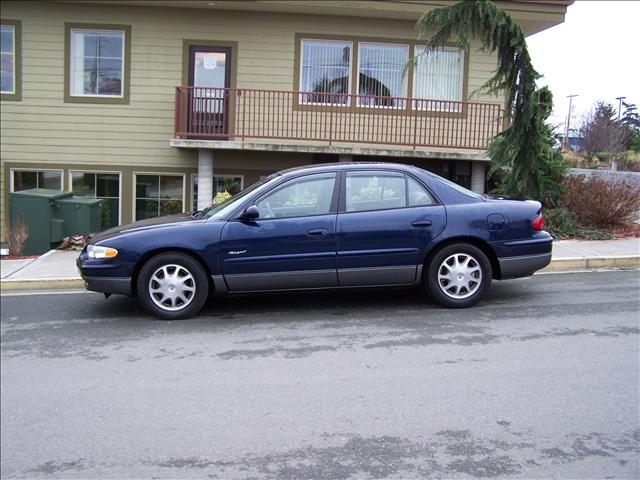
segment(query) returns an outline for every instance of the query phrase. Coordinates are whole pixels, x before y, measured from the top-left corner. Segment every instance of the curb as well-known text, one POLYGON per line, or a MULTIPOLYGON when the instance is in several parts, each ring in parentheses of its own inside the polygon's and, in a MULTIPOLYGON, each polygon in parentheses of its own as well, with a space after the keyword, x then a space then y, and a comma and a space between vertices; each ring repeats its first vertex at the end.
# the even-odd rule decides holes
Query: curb
MULTIPOLYGON (((601 257, 586 258, 576 257, 555 259, 546 267, 536 273, 586 270, 604 268, 640 268, 640 255, 633 255, 631 256, 623 256, 601 257)), ((45 290, 84 289, 85 285, 83 280, 79 278, 60 279, 51 278, 47 279, 17 280, 6 279, 0 281, 0 290, 3 292, 8 292, 32 290, 45 290)))
POLYGON ((578 257, 574 257, 557 259, 553 259, 550 264, 539 272, 574 270, 585 270, 603 268, 611 268, 615 267, 622 268, 627 268, 640 267, 640 256, 635 255, 629 256, 595 257, 590 258, 578 257))
POLYGON ((0 291, 5 292, 32 290, 84 289, 85 285, 83 280, 78 278, 72 278, 70 279, 44 279, 22 280, 11 280, 9 279, 0 281, 0 291))

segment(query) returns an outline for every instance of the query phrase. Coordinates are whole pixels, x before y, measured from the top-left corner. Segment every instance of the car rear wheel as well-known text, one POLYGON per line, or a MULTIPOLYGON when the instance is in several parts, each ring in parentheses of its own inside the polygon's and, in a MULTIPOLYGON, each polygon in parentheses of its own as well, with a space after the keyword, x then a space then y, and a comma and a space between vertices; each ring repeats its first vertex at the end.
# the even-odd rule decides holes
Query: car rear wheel
POLYGON ((153 257, 143 265, 137 280, 137 290, 139 299, 143 307, 152 314, 162 319, 172 320, 189 318, 199 312, 207 299, 209 286, 206 273, 200 264, 191 256, 177 252, 165 252, 153 257))
POLYGON ((492 275, 491 263, 485 254, 478 248, 472 245, 464 243, 458 243, 444 247, 435 254, 427 267, 426 276, 423 283, 430 294, 437 302, 446 307, 453 308, 463 308, 471 306, 482 298, 490 286, 492 275))

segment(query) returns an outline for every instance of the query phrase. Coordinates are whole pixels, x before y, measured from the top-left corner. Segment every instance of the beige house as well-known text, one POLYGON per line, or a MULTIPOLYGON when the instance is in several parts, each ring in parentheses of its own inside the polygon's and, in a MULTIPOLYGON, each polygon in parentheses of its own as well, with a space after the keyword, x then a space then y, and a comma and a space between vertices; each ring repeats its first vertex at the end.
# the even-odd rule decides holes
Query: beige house
MULTIPOLYGON (((110 225, 208 205, 217 191, 240 189, 277 170, 305 164, 353 160, 375 160, 413 163, 480 192, 485 188, 486 144, 503 127, 503 98, 469 95, 491 77, 496 57, 450 45, 421 57, 414 67, 405 69, 408 60, 423 51, 413 26, 422 12, 450 2, 440 1, 206 1, 3 1, 1 5, 2 30, 1 175, 3 223, 9 191, 38 187, 60 189, 105 199, 110 225)), ((570 1, 499 1, 530 35, 562 22, 570 1)))

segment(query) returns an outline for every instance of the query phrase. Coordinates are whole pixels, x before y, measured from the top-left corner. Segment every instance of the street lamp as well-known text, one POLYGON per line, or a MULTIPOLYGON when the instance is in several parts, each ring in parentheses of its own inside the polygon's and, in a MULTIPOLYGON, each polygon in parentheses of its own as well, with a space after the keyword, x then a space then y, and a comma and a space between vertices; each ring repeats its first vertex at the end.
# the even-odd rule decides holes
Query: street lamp
POLYGON ((616 97, 616 101, 617 99, 619 101, 618 112, 617 120, 620 121, 621 115, 621 110, 622 100, 626 99, 625 95, 620 97, 616 97))
POLYGON ((567 119, 565 128, 565 132, 563 142, 563 148, 567 148, 570 123, 572 108, 572 102, 573 98, 578 96, 578 94, 574 94, 572 95, 568 95, 567 98, 569 98, 569 110, 567 115, 567 119))

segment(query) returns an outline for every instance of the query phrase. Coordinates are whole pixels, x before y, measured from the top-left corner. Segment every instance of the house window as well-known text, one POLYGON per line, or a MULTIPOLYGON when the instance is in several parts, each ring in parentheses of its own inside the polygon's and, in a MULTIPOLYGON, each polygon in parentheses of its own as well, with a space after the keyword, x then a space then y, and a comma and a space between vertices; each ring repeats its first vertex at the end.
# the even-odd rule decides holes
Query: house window
POLYGON ((358 58, 358 94, 358 104, 362 106, 384 106, 403 107, 405 103, 403 99, 394 99, 388 97, 407 97, 407 85, 405 71, 405 67, 408 61, 408 55, 409 49, 408 45, 397 45, 377 43, 359 43, 358 58))
POLYGON ((414 100, 415 108, 425 110, 459 111, 461 105, 455 102, 463 101, 463 82, 462 77, 464 56, 463 51, 457 48, 444 47, 426 51, 424 47, 417 46, 415 50, 416 61, 413 79, 413 98, 418 99, 427 99, 436 101, 414 100))
POLYGON ((301 102, 305 103, 340 104, 344 105, 348 103, 348 97, 341 95, 325 95, 327 94, 350 94, 350 80, 352 48, 352 42, 321 40, 302 40, 301 49, 300 92, 314 92, 301 94, 301 102))
POLYGON ((135 196, 135 219, 138 220, 172 214, 183 212, 184 190, 184 175, 166 174, 161 175, 153 174, 134 174, 136 191, 135 196))
POLYGON ((120 214, 120 173, 99 173, 71 171, 71 189, 74 195, 100 199, 102 200, 102 228, 104 229, 119 225, 120 214))
POLYGON ((107 26, 94 28, 89 26, 67 24, 68 47, 67 56, 67 66, 65 88, 65 101, 69 102, 100 103, 128 103, 129 54, 130 30, 128 26, 107 26))
POLYGON ((58 170, 11 170, 11 191, 15 192, 35 188, 42 188, 54 190, 62 190, 62 171, 58 170))
MULTIPOLYGON (((226 191, 232 195, 238 193, 244 189, 244 178, 242 175, 238 176, 234 175, 213 176, 213 197, 215 198, 216 194, 226 191)), ((198 175, 192 175, 192 209, 197 211, 198 189, 198 175)))
POLYGON ((20 100, 20 21, 3 20, 0 26, 0 94, 2 100, 20 100))

